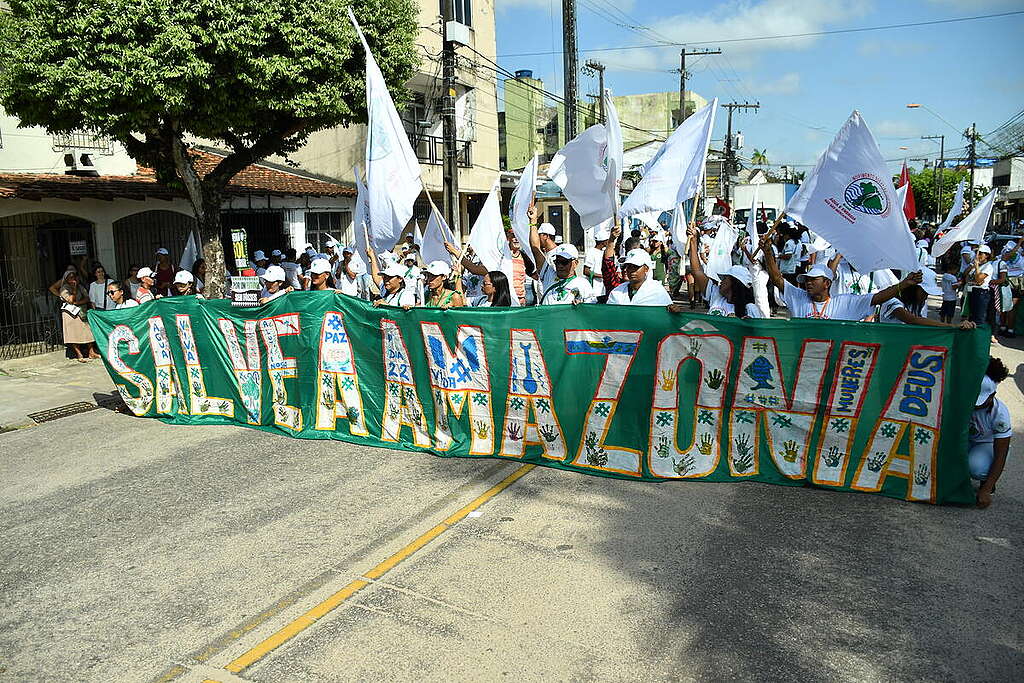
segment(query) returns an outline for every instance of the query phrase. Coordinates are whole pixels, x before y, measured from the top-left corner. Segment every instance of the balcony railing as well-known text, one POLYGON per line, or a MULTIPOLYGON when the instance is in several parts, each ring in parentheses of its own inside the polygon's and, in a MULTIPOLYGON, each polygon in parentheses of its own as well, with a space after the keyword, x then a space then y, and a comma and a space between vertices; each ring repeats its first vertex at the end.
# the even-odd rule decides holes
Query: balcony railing
MULTIPOLYGON (((429 135, 421 135, 410 133, 409 138, 412 146, 419 161, 433 165, 439 165, 443 164, 444 141, 442 137, 429 135)), ((457 166, 464 168, 472 168, 471 142, 464 140, 456 140, 457 166)))
POLYGON ((94 150, 104 155, 112 155, 114 151, 112 138, 87 132, 78 132, 65 134, 53 134, 52 139, 52 149, 56 152, 74 150, 94 150))

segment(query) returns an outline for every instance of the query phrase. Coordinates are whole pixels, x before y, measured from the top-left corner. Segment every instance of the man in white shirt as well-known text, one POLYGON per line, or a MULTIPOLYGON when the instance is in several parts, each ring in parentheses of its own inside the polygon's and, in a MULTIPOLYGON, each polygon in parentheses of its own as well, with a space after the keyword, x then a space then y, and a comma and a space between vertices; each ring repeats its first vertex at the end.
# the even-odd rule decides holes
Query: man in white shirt
POLYGON ((541 305, 592 303, 596 301, 589 283, 586 278, 575 274, 579 257, 578 251, 573 244, 564 244, 557 247, 550 252, 550 257, 553 262, 554 274, 551 284, 545 288, 541 297, 541 305))
POLYGON ((922 282, 922 272, 911 273, 902 281, 872 294, 847 294, 829 295, 834 274, 827 266, 818 264, 811 267, 808 272, 798 278, 803 290, 785 280, 770 249, 769 237, 762 237, 762 250, 765 256, 765 265, 772 283, 782 291, 783 298, 790 312, 791 318, 813 318, 852 321, 862 320, 874 314, 875 307, 897 296, 903 287, 922 282))
POLYGON ((667 306, 672 304, 672 299, 659 281, 650 276, 653 270, 654 264, 648 252, 642 249, 634 249, 627 253, 622 269, 626 277, 626 281, 614 288, 609 294, 607 303, 614 305, 653 306, 667 306))
POLYGON ((602 276, 602 261, 605 249, 610 236, 610 228, 598 226, 594 228, 595 247, 587 249, 584 261, 584 274, 590 282, 594 296, 598 298, 604 296, 606 292, 602 276))
POLYGON ((552 257, 553 250, 558 246, 555 240, 555 227, 550 223, 544 222, 536 230, 538 244, 533 244, 531 238, 531 244, 538 270, 537 278, 543 292, 556 279, 556 275, 552 257))
POLYGON ((968 288, 969 319, 977 324, 985 324, 988 319, 989 307, 991 303, 991 290, 989 286, 995 279, 996 275, 995 264, 991 262, 991 248, 987 245, 981 245, 978 249, 973 262, 965 271, 965 278, 968 288))

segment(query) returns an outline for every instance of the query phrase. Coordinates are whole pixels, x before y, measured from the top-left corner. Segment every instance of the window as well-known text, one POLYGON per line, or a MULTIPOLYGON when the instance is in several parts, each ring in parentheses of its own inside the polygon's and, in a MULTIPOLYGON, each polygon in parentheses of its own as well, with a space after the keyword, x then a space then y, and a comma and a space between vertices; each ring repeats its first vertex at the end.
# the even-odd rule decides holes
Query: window
POLYGON ((349 211, 331 211, 327 212, 305 212, 306 242, 310 243, 318 253, 328 253, 328 248, 326 243, 328 235, 346 244, 351 244, 354 240, 349 227, 352 219, 349 211))
POLYGON ((81 132, 52 135, 52 150, 56 152, 74 150, 95 150, 104 155, 112 155, 114 152, 112 139, 106 136, 99 135, 89 132, 81 132))
POLYGON ((448 20, 453 20, 468 26, 472 26, 472 0, 439 0, 440 14, 448 20), (450 3, 451 11, 446 11, 448 3, 450 3))

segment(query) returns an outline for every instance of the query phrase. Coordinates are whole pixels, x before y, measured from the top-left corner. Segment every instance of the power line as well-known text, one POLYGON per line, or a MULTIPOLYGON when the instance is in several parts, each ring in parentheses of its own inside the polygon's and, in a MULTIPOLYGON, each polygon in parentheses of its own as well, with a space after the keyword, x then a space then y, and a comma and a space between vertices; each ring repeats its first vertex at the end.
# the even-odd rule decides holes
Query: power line
MULTIPOLYGON (((820 36, 855 33, 946 24, 1013 16, 1024 14, 1024 10, 947 19, 884 25, 788 34, 745 37, 710 41, 692 41, 633 45, 617 47, 583 49, 579 52, 600 52, 619 51, 688 45, 712 45, 820 36)), ((509 53, 497 55, 498 58, 513 57, 540 56, 552 54, 561 54, 561 51, 539 51, 537 52, 509 53)))

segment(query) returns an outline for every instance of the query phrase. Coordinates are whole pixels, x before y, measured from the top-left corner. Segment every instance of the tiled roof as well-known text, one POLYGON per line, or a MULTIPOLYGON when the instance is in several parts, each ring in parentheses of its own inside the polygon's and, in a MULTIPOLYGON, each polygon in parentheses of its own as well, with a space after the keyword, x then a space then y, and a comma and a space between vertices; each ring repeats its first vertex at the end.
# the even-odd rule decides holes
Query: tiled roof
MULTIPOLYGON (((70 175, 46 174, 0 174, 0 199, 11 198, 38 200, 52 198, 75 200, 90 198, 110 200, 121 198, 140 199, 151 198, 169 200, 184 197, 184 191, 172 188, 158 182, 152 169, 140 166, 136 175, 87 177, 70 175)), ((267 195, 286 196, 353 197, 357 194, 353 188, 259 165, 251 165, 234 177, 225 190, 226 196, 267 195)), ((198 173, 202 175, 212 170, 222 157, 206 151, 193 150, 198 173)))

